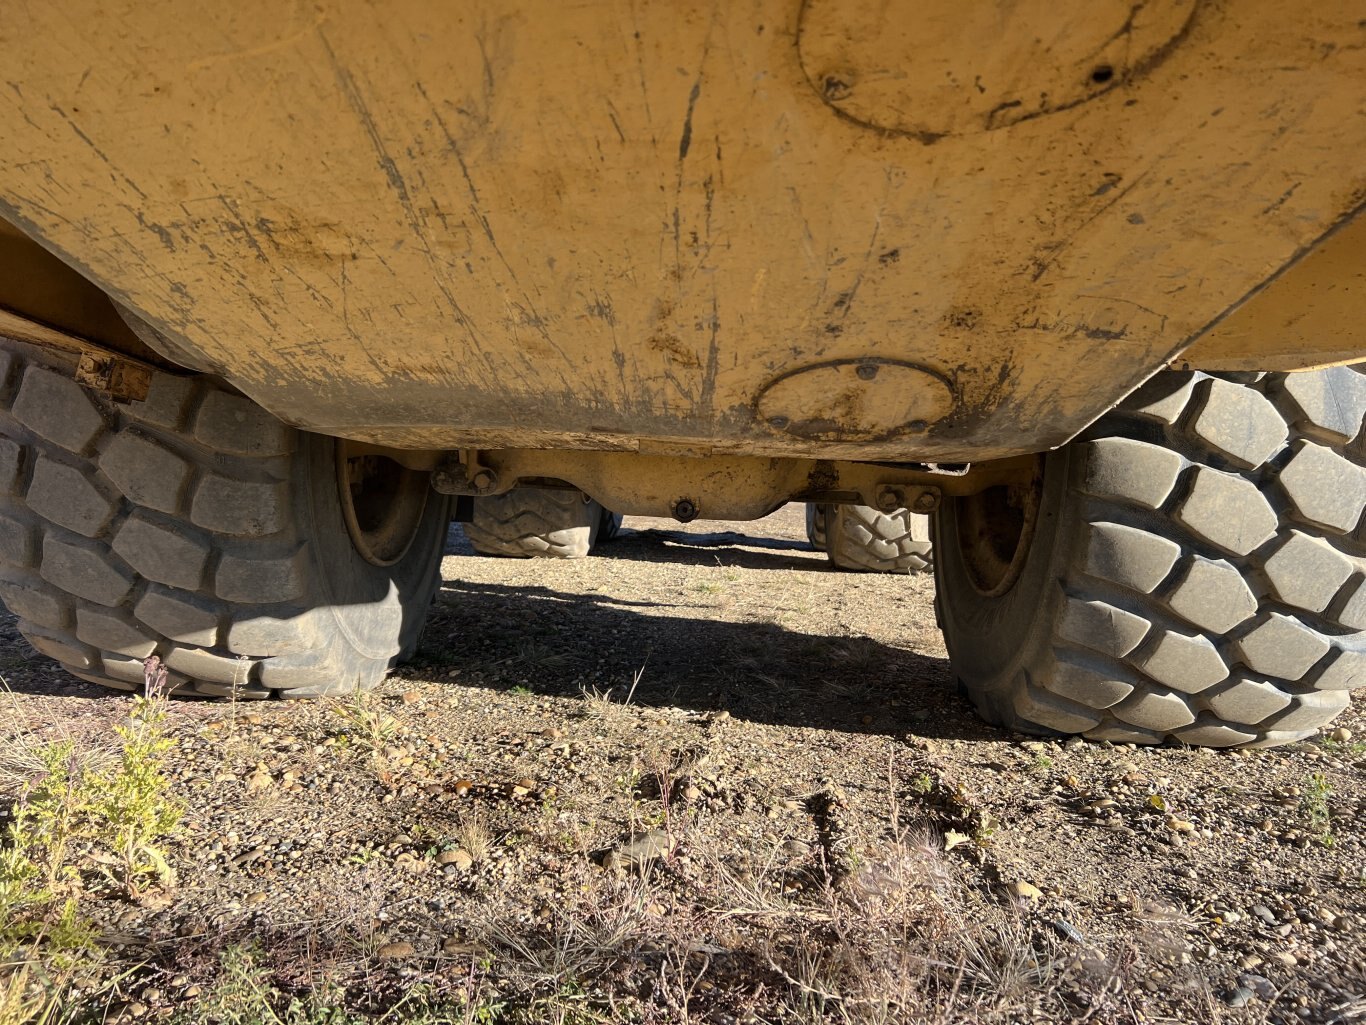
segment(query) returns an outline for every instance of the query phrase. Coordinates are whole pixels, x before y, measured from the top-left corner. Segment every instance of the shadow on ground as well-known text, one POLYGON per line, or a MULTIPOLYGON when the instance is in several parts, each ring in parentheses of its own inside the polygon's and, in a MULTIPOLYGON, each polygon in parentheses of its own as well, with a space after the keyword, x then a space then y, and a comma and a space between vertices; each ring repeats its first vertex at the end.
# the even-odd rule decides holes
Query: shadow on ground
POLYGON ((734 531, 699 533, 672 530, 624 528, 616 539, 595 549, 593 557, 676 564, 716 564, 745 569, 792 569, 817 570, 830 568, 824 557, 814 558, 811 545, 803 541, 758 537, 734 531))
MULTIPOLYGON (((980 722, 968 702, 959 696, 947 660, 865 637, 815 635, 788 627, 779 616, 756 612, 740 622, 709 617, 694 605, 651 599, 628 599, 591 591, 580 592, 447 579, 437 596, 418 656, 397 675, 537 693, 572 697, 603 692, 622 702, 639 672, 631 702, 639 706, 675 707, 700 712, 725 711, 739 719, 774 725, 873 734, 978 740, 999 738, 1000 733, 980 722)), ((802 541, 755 537, 734 531, 705 533, 629 529, 592 557, 757 569, 819 569, 827 564, 802 541)), ((102 698, 111 692, 71 677, 27 646, 9 613, 0 613, 0 675, 14 692, 102 698)), ((473 554, 460 530, 451 530, 447 551, 454 556, 473 554)))
POLYGON ((773 725, 868 733, 966 739, 998 739, 1000 734, 980 722, 968 703, 958 696, 947 660, 866 638, 811 635, 762 618, 738 623, 678 613, 684 607, 654 600, 622 600, 607 594, 449 580, 445 581, 416 661, 404 673, 417 677, 439 678, 447 673, 484 686, 560 696, 607 691, 622 701, 642 668, 632 699, 636 705, 678 707, 701 712, 724 710, 737 718, 773 725))
MULTIPOLYGON (((816 553, 810 544, 804 541, 759 536, 733 531, 694 532, 683 530, 622 527, 617 537, 594 548, 592 558, 649 562, 658 564, 715 565, 745 569, 789 569, 814 570, 831 569, 823 554, 816 553)), ((456 556, 476 554, 458 527, 454 525, 448 536, 445 555, 456 556)))

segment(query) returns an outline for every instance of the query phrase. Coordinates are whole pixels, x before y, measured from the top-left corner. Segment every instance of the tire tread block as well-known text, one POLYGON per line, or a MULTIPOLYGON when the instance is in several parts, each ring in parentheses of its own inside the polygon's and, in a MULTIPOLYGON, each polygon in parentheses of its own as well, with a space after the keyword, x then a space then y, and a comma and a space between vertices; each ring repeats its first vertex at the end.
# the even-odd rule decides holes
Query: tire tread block
POLYGON ((519 557, 582 558, 590 554, 603 508, 595 502, 585 502, 581 492, 566 489, 520 488, 499 496, 480 498, 475 501, 472 521, 463 525, 467 539, 479 554, 519 557))
POLYGON ((928 517, 903 508, 889 514, 863 505, 831 505, 826 507, 825 524, 825 549, 832 564, 840 569, 870 572, 909 573, 928 568, 932 563, 932 546, 930 541, 928 517))

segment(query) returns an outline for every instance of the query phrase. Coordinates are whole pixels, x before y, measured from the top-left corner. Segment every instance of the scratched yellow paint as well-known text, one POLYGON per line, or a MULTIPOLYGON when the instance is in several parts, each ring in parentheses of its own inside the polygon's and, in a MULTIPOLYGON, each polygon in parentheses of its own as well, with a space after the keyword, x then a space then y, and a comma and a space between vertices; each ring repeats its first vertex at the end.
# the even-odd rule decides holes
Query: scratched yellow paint
MULTIPOLYGON (((0 210, 157 327, 198 352, 276 414, 321 431, 410 447, 529 446, 874 458, 981 459, 1060 443, 1359 208, 1366 193, 1366 34, 1356 0, 1151 3, 1139 21, 1126 4, 1034 3, 955 23, 959 2, 802 4, 792 0, 506 3, 54 0, 8 8, 0 28, 6 62, 0 94, 0 210), (949 400, 905 404, 914 420, 793 433, 794 415, 759 415, 765 389, 808 366, 863 364, 921 368, 902 378, 949 390, 949 400)), ((882 391, 857 408, 901 409, 882 391)))

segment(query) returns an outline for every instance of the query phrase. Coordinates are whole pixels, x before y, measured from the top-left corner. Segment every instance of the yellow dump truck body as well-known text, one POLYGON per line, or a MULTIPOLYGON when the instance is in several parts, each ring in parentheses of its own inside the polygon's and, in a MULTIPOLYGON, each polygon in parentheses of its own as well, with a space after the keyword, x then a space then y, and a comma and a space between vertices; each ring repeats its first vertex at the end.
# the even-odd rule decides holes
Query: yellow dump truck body
POLYGON ((1366 348, 1360 323, 1335 314, 1366 260, 1357 214, 1366 196, 1366 36, 1360 3, 1038 2, 990 4, 768 0, 708 2, 231 3, 58 0, 9 10, 0 30, 7 62, 0 98, 0 211, 202 367, 214 369, 290 424, 398 447, 516 446, 871 459, 978 460, 1055 447, 1212 330, 1212 363, 1287 368, 1346 359, 1366 348), (1343 237, 1331 287, 1286 289, 1321 310, 1308 331, 1283 300, 1249 326, 1225 322, 1270 283, 1337 232, 1343 237))

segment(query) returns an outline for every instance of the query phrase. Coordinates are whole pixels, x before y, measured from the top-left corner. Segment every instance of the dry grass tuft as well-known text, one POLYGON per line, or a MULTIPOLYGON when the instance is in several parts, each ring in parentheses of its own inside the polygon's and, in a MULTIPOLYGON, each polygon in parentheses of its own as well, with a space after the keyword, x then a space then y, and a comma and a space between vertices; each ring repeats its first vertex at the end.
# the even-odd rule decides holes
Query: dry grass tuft
POLYGON ((469 854, 474 864, 482 863, 488 858, 493 842, 493 837, 484 814, 476 809, 462 813, 460 817, 456 833, 458 845, 469 854))

